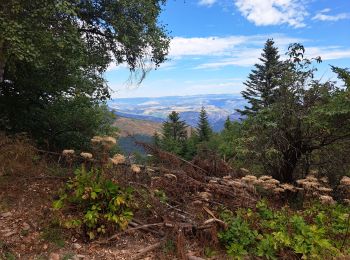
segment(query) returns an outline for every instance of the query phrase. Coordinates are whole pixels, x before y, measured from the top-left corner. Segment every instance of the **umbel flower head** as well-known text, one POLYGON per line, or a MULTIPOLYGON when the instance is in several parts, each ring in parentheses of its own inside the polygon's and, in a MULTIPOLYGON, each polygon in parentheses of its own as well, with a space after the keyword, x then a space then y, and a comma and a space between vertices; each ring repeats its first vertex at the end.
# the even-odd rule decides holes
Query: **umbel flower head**
POLYGON ((345 176, 344 175, 340 181, 340 184, 346 186, 350 186, 350 177, 345 176))
POLYGON ((93 155, 91 153, 85 152, 83 152, 79 154, 83 157, 83 158, 88 160, 93 158, 93 155))
POLYGON ((111 163, 115 165, 124 164, 126 160, 124 155, 120 154, 115 154, 111 159, 110 157, 110 161, 113 162, 111 163))
POLYGON ((65 156, 71 156, 75 154, 75 151, 71 149, 66 149, 62 151, 62 155, 65 156))
POLYGON ((91 143, 96 146, 97 145, 101 145, 106 148, 109 149, 110 149, 117 144, 115 143, 117 143, 115 138, 110 136, 105 136, 103 137, 99 136, 95 136, 91 139, 91 143))
POLYGON ((136 164, 132 164, 131 166, 131 170, 135 173, 140 173, 141 172, 141 168, 137 165, 136 164))

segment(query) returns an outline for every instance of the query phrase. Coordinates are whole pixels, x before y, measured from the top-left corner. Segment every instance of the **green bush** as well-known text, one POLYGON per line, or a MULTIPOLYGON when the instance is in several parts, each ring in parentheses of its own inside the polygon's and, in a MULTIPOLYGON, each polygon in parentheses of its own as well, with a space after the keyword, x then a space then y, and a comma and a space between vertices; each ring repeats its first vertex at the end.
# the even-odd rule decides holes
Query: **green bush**
POLYGON ((273 210, 269 208, 265 201, 261 201, 257 205, 255 210, 247 209, 241 209, 237 211, 236 215, 229 211, 225 211, 221 214, 221 218, 228 224, 228 229, 218 234, 219 239, 225 246, 229 255, 239 259, 249 255, 263 257, 267 259, 276 259, 286 254, 292 254, 304 258, 318 259, 325 258, 330 258, 335 256, 346 255, 350 254, 349 241, 345 241, 348 225, 348 216, 350 208, 342 205, 324 206, 317 204, 302 212, 294 212, 287 208, 283 208, 279 210, 273 210))
MULTIPOLYGON (((129 206, 132 198, 132 188, 123 189, 115 183, 101 175, 98 170, 94 169, 87 171, 83 168, 75 170, 75 177, 68 181, 63 192, 58 200, 54 201, 53 207, 63 213, 69 212, 76 215, 73 217, 63 217, 62 224, 68 228, 82 228, 89 235, 90 239, 94 239, 96 235, 114 231, 117 229, 125 229, 132 218, 133 214, 129 206)), ((61 214, 65 216, 70 214, 61 214)))

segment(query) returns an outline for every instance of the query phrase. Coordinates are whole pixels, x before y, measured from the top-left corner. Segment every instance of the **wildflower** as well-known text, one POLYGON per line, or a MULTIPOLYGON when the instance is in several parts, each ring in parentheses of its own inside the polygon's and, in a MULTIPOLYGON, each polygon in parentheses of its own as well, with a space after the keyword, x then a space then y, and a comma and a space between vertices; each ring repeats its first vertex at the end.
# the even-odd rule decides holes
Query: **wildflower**
POLYGON ((124 155, 120 154, 115 154, 112 159, 111 157, 110 160, 114 165, 123 164, 124 164, 126 160, 124 155))
POLYGON ((237 181, 229 181, 228 184, 237 188, 242 188, 244 186, 241 182, 237 181))
POLYGON ((264 175, 260 177, 259 180, 265 181, 273 178, 271 177, 273 176, 271 176, 264 175))
POLYGON ((131 166, 131 170, 135 173, 140 173, 141 171, 140 167, 135 164, 132 164, 131 166))
POLYGON ((331 188, 323 187, 319 187, 318 190, 322 192, 326 192, 327 193, 332 191, 332 189, 331 188))
POLYGON ((103 137, 101 141, 103 145, 107 147, 108 148, 110 148, 114 146, 115 144, 116 146, 116 139, 114 137, 106 136, 107 137, 103 137))
POLYGON ((80 155, 85 159, 92 159, 93 157, 94 156, 90 153, 86 152, 82 152, 80 155))
POLYGON ((274 185, 278 185, 280 182, 278 180, 274 179, 269 179, 264 182, 266 183, 273 184, 274 185))
POLYGON ((319 198, 321 203, 324 204, 334 204, 335 202, 331 196, 325 195, 321 195, 319 198))
POLYGON ((306 180, 313 182, 317 182, 318 181, 317 178, 316 178, 312 175, 308 175, 306 178, 306 180))
POLYGON ((295 191, 295 187, 292 185, 287 183, 283 183, 285 184, 280 185, 282 189, 283 187, 284 190, 288 190, 294 192, 295 191))
POLYGON ((248 175, 244 176, 241 180, 245 182, 249 182, 247 183, 253 182, 257 180, 257 177, 252 175, 248 175))
POLYGON ((286 191, 284 189, 280 188, 277 188, 273 189, 273 192, 276 193, 280 193, 286 191))
POLYGON ((320 181, 324 183, 328 183, 328 178, 327 177, 323 177, 319 179, 321 180, 320 181))
POLYGON ((94 136, 91 140, 90 139, 91 143, 96 145, 101 143, 102 139, 103 138, 99 136, 94 136))
POLYGON ((63 156, 71 156, 75 154, 75 151, 73 150, 63 150, 62 153, 63 156))
POLYGON ((340 184, 346 186, 350 186, 350 177, 344 176, 343 176, 340 182, 340 184))

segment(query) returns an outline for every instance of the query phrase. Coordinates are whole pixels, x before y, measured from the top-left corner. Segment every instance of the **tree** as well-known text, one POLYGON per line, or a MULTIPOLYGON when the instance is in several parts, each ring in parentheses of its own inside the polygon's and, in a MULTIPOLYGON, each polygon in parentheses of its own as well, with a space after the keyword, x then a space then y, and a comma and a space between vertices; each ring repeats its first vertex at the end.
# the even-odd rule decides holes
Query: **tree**
POLYGON ((241 131, 242 125, 238 122, 231 122, 229 118, 228 116, 225 122, 224 128, 219 135, 218 149, 220 154, 225 161, 228 160, 233 159, 236 155, 236 150, 238 142, 238 141, 242 134, 241 131))
POLYGON ((185 149, 185 143, 187 139, 187 126, 185 122, 181 120, 180 119, 180 115, 176 111, 172 111, 168 116, 167 120, 163 123, 163 127, 162 130, 163 134, 162 141, 162 148, 166 150, 174 153, 180 155, 182 154, 184 149, 185 149))
MULTIPOLYGON (((272 175, 279 180, 285 182, 292 182, 297 178, 308 174, 309 170, 318 167, 320 160, 316 155, 332 146, 350 141, 350 113, 349 88, 339 88, 331 81, 322 82, 314 79, 315 68, 311 67, 313 61, 304 58, 304 48, 299 44, 292 44, 289 49, 290 58, 285 63, 285 69, 278 83, 278 98, 269 106, 258 111, 254 117, 249 117, 244 123, 244 135, 241 139, 243 150, 250 163, 255 162, 262 166, 264 172, 272 175)), ((345 70, 340 70, 343 74, 344 81, 349 73, 345 70)), ((339 71, 333 70, 340 75, 339 71)))
MULTIPOLYGON (((160 25, 157 20, 161 10, 161 6, 165 1, 132 0, 90 1, 60 0, 56 1, 46 0, 31 1, 21 0, 10 0, 0 2, 0 129, 10 132, 27 132, 36 138, 51 140, 50 134, 62 131, 58 126, 65 125, 73 119, 74 110, 69 113, 62 111, 67 117, 58 117, 63 122, 57 122, 54 129, 48 124, 39 124, 43 131, 37 132, 37 119, 49 121, 47 112, 60 108, 65 109, 73 106, 61 106, 62 102, 79 104, 81 110, 93 112, 109 97, 109 89, 103 75, 111 62, 127 64, 131 71, 147 71, 147 66, 157 66, 165 60, 169 42, 164 27, 160 25), (48 135, 38 136, 39 133, 48 135), (89 100, 83 102, 85 98, 89 100)), ((85 120, 96 120, 95 114, 91 113, 85 120)), ((76 127, 74 131, 80 132, 81 128, 76 127)))
POLYGON ((197 130, 199 141, 199 142, 208 141, 213 132, 211 128, 208 120, 208 116, 206 111, 204 107, 202 106, 199 116, 199 121, 197 126, 197 130))
POLYGON ((268 39, 265 44, 263 51, 260 58, 261 64, 255 64, 255 69, 249 74, 248 79, 244 84, 247 89, 241 92, 242 96, 247 100, 250 106, 245 106, 244 110, 236 110, 244 116, 256 114, 260 109, 268 107, 269 105, 273 103, 276 97, 276 89, 281 75, 282 69, 282 62, 280 61, 280 57, 278 53, 278 49, 274 46, 274 42, 272 39, 268 39))

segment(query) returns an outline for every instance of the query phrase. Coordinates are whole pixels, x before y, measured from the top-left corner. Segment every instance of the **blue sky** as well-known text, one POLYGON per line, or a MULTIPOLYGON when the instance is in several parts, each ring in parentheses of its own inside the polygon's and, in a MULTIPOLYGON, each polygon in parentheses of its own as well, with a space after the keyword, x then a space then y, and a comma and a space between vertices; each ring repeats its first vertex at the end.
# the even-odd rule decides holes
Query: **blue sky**
POLYGON ((136 85, 129 71, 124 65, 116 66, 112 64, 106 73, 106 77, 113 92, 112 97, 147 97, 179 95, 238 93, 244 89, 243 83, 259 57, 265 41, 269 38, 273 38, 280 50, 282 57, 290 43, 301 42, 306 48, 306 54, 310 57, 322 56, 323 62, 318 68, 318 76, 324 79, 336 79, 330 70, 329 64, 350 68, 350 0, 168 0, 159 21, 166 26, 172 38, 168 60, 157 69, 149 72, 146 78, 140 85, 136 85))

